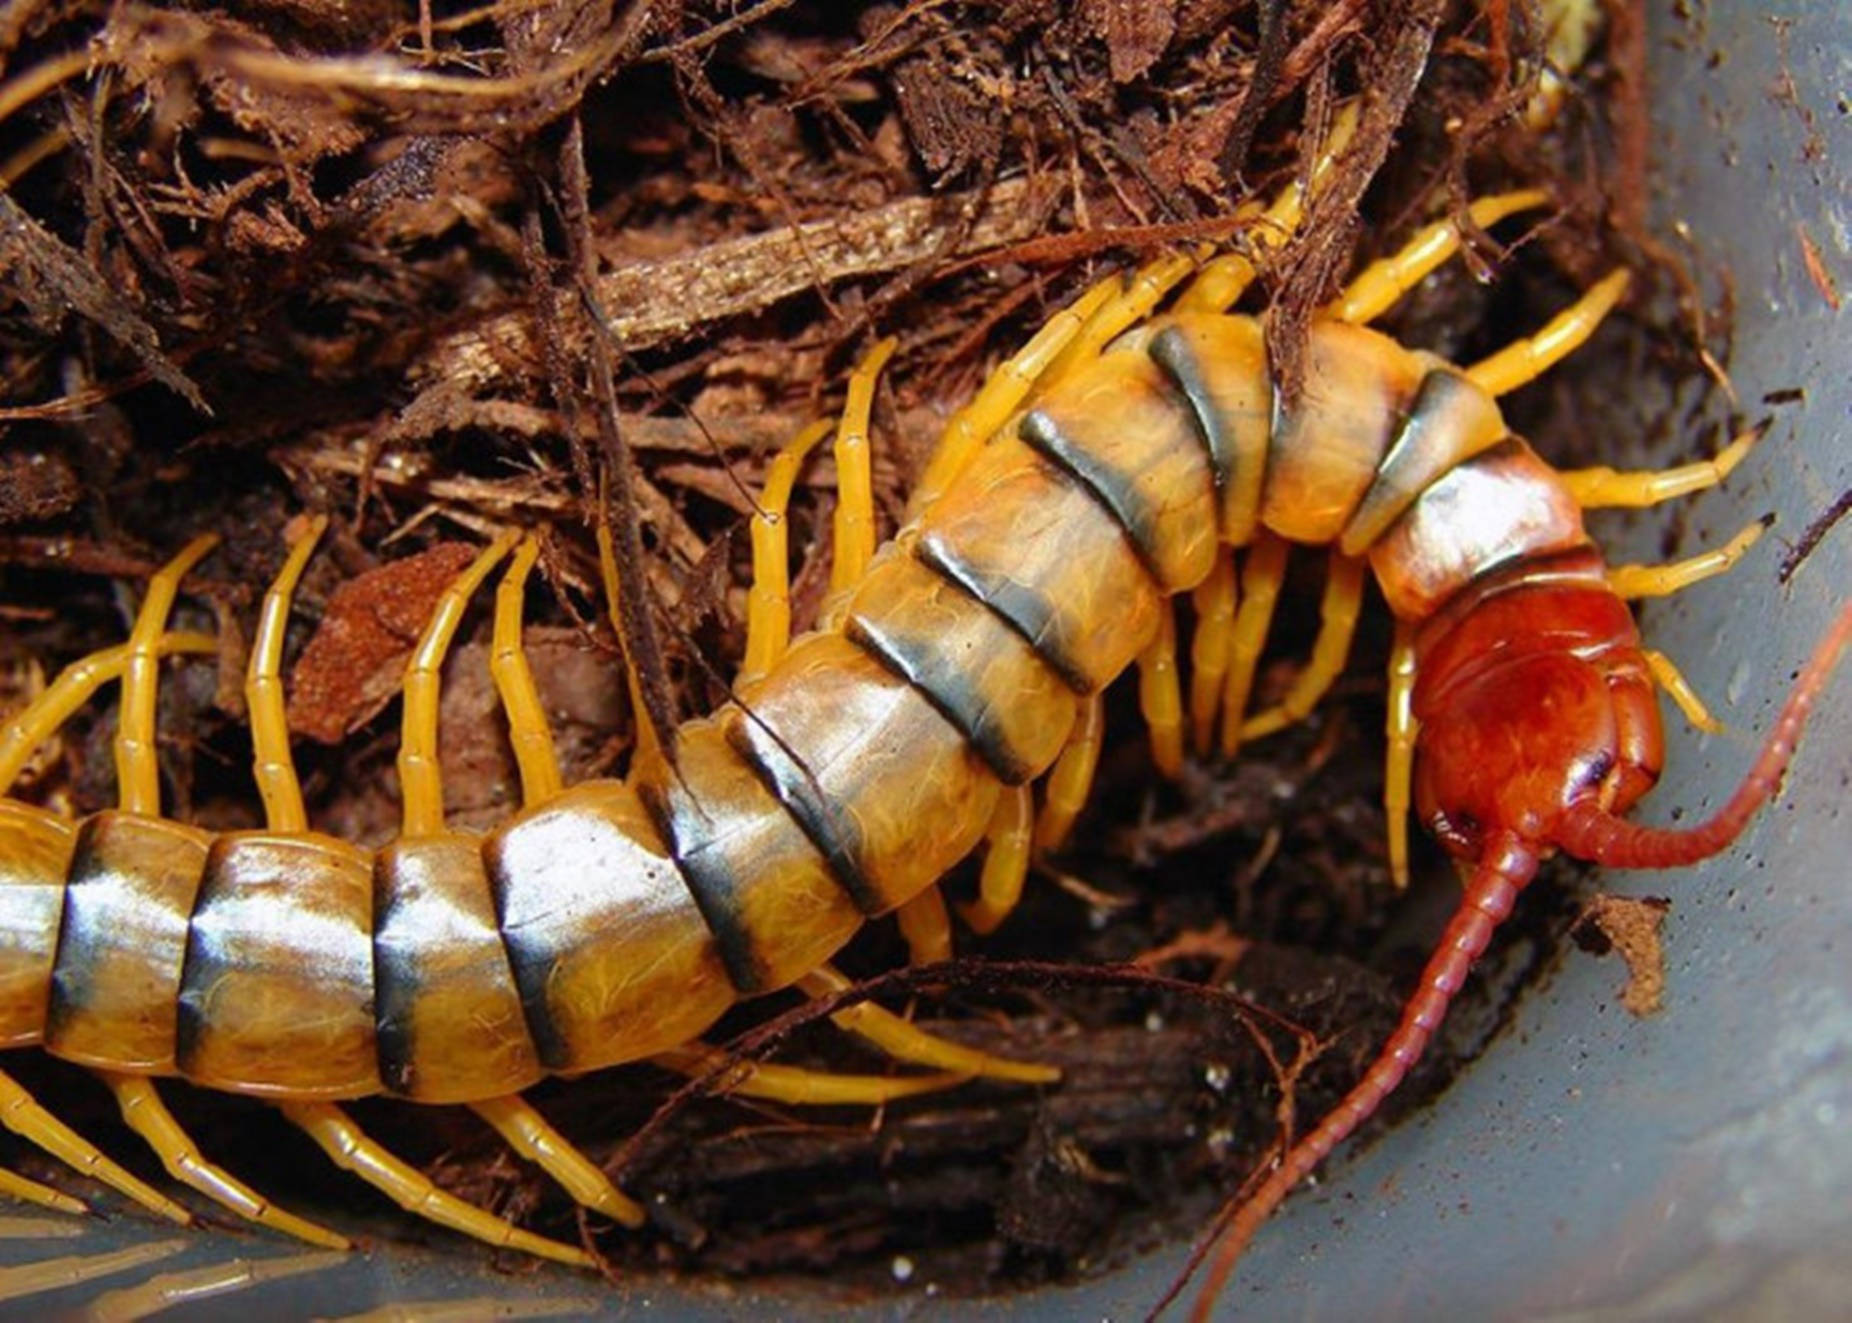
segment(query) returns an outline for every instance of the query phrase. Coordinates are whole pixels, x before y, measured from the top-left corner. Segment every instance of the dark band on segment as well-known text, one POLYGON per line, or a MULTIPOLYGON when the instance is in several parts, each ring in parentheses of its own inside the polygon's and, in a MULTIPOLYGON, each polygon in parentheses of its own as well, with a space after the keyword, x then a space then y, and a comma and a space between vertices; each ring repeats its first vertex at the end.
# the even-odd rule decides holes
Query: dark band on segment
MULTIPOLYGON (((1166 372, 1188 402, 1196 423, 1196 434, 1203 442, 1218 493, 1234 483, 1239 456, 1232 429, 1222 410, 1217 405, 1198 356, 1181 328, 1171 325, 1154 336, 1147 349, 1149 357, 1166 372)), ((1273 409, 1276 416, 1279 408, 1276 390, 1273 409)), ((1271 385, 1273 378, 1269 368, 1264 379, 1271 385)))
POLYGON ((720 961, 736 991, 747 996, 768 990, 767 968, 745 923, 740 902, 741 887, 712 833, 710 820, 700 805, 680 785, 659 786, 645 780, 635 786, 638 799, 653 822, 715 942, 720 961))
POLYGON ((845 634, 890 673, 912 686, 966 739, 992 773, 1006 785, 1019 785, 1030 779, 1037 770, 1019 756, 986 696, 970 679, 970 670, 933 646, 931 640, 897 636, 881 631, 877 625, 852 614, 845 623, 845 634))
POLYGON ((985 606, 1027 642, 1035 652, 1076 694, 1091 695, 1094 687, 1084 667, 1065 644, 1060 614, 1045 595, 1026 585, 1003 576, 985 572, 971 565, 941 538, 929 532, 915 544, 915 556, 923 564, 985 606))
POLYGON ((747 710, 725 728, 727 743, 753 771, 824 859, 831 875, 861 914, 872 917, 891 908, 861 866, 859 833, 854 822, 841 813, 813 775, 769 728, 747 710))
POLYGON ((1458 372, 1442 368, 1427 372, 1377 471, 1377 475, 1342 532, 1341 545, 1346 554, 1357 555, 1374 543, 1420 495, 1449 469, 1503 439, 1506 431, 1496 405, 1486 393, 1458 372))
MULTIPOLYGON (((1025 418, 1019 429, 1020 438, 1093 497, 1119 527, 1147 571, 1161 584, 1166 579, 1160 568, 1162 539, 1158 525, 1160 516, 1139 488, 1136 476, 1106 462, 1079 438, 1064 430, 1057 418, 1039 409, 1025 418)), ((1200 426, 1192 429, 1200 436, 1200 426)))

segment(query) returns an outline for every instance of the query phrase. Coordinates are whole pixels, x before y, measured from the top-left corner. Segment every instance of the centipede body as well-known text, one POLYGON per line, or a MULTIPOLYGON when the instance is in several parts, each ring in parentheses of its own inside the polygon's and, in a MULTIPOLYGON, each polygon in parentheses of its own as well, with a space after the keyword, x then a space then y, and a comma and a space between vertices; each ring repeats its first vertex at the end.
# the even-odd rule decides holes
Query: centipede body
MULTIPOLYGON (((713 785, 732 775, 733 782, 750 789, 750 783, 738 779, 742 764, 791 818, 807 845, 823 857, 834 884, 843 890, 856 915, 839 910, 816 941, 818 950, 831 946, 839 929, 860 923, 856 916, 884 909, 892 902, 881 886, 899 875, 886 870, 897 865, 868 868, 844 840, 839 823, 833 823, 843 798, 838 795, 814 795, 807 758, 791 758, 791 743, 781 728, 772 727, 772 737, 759 739, 763 731, 750 719, 729 724, 723 712, 719 725, 701 730, 715 730, 717 737, 699 733, 690 738, 700 746, 700 758, 711 758, 711 763, 696 763, 701 775, 713 778, 713 785)), ((724 842, 709 832, 709 814, 700 808, 700 796, 679 776, 641 796, 642 817, 669 846, 669 851, 683 873, 703 873, 694 891, 694 907, 700 914, 707 939, 712 939, 719 974, 733 991, 753 991, 777 984, 793 970, 813 963, 813 952, 802 949, 770 953, 763 950, 763 932, 773 924, 769 919, 747 917, 727 899, 737 887, 737 875, 723 860, 716 866, 687 867, 692 859, 719 851, 724 842), (771 957, 789 958, 789 968, 771 957), (678 794, 688 798, 678 803, 678 794)), ((1155 571, 1160 586, 1170 586, 1166 568, 1187 562, 1189 550, 1162 543, 1175 530, 1140 517, 1135 492, 1121 482, 1116 492, 1112 486, 1127 474, 1117 461, 1105 461, 1090 469, 1088 464, 1099 459, 1097 449, 1085 441, 1077 441, 1060 426, 1046 426, 1037 432, 1029 427, 1021 436, 1049 463, 1092 491, 1094 506, 1074 506, 1072 519, 1053 518, 1050 522, 1067 524, 1070 533, 1083 525, 1083 512, 1105 510, 1121 535, 1130 537, 1134 559, 1144 571, 1155 571)), ((1007 736, 983 727, 981 712, 951 689, 921 686, 920 679, 926 673, 917 660, 904 654, 903 642, 882 633, 879 622, 852 616, 852 627, 844 633, 850 643, 884 663, 888 676, 899 676, 918 691, 941 719, 952 719, 967 755, 975 751, 988 773, 1005 782, 1012 776, 1031 776, 1038 758, 1025 758, 1007 736)), ((1020 637, 1049 637, 1045 626, 1055 619, 1046 613, 1036 620, 1034 600, 1007 596, 1002 578, 993 571, 987 575, 982 563, 972 563, 971 551, 983 545, 976 539, 952 537, 934 543, 928 536, 925 555, 915 559, 943 582, 957 585, 981 602, 1020 637)), ((210 1018, 202 1011, 205 997, 194 997, 193 1001, 179 1001, 181 1018, 194 1017, 187 1048, 188 1062, 205 1062, 198 1068, 207 1082, 223 1082, 256 1091, 271 1090, 289 1091, 301 1086, 288 1072, 264 1075, 270 1064, 253 1064, 234 1049, 223 1065, 211 1064, 218 1047, 201 1041, 212 1034, 200 1034, 200 1026, 210 1018)), ((344 888, 351 895, 359 894, 359 875, 365 871, 357 858, 330 845, 315 844, 315 849, 303 849, 303 841, 293 841, 286 849, 270 851, 270 858, 252 863, 243 856, 264 852, 241 843, 225 849, 232 858, 230 864, 207 859, 206 874, 216 867, 269 869, 280 879, 291 875, 291 860, 282 857, 296 851, 295 866, 311 862, 320 876, 349 875, 344 888)), ((571 1071, 596 1058, 574 1054, 571 1014, 561 1015, 559 1026, 549 1021, 541 1032, 535 1032, 535 1022, 525 1009, 540 997, 532 988, 521 989, 519 972, 513 981, 532 1040, 532 1062, 571 1071)), ((184 852, 188 842, 176 835, 135 839, 125 851, 109 842, 116 824, 100 818, 86 827, 95 839, 83 842, 83 863, 95 863, 104 871, 112 867, 125 875, 131 871, 120 865, 113 851, 122 851, 122 859, 153 854, 142 848, 157 845, 184 852)), ((427 1069, 406 1069, 411 1049, 397 1059, 391 1055, 400 1045, 378 1050, 378 1083, 412 1097, 443 1097, 446 1084, 433 1084, 432 1062, 419 1062, 427 1069)), ((1069 687, 1085 687, 1093 682, 1084 650, 1062 649, 1058 656, 1039 655, 1039 662, 1069 687)), ((456 841, 443 841, 388 853, 387 874, 401 869, 414 875, 440 854, 457 854, 456 841)), ((517 1050, 503 1075, 472 1075, 468 1070, 456 1089, 460 1098, 492 1081, 495 1086, 516 1086, 534 1070, 517 1050)), ((106 1054, 121 1050, 110 1042, 99 1049, 83 1047, 83 1015, 71 1013, 79 998, 73 992, 63 1006, 57 1035, 79 1045, 71 1052, 104 1051, 101 1059, 120 1064, 120 1058, 106 1054)), ((396 906, 384 906, 374 930, 374 987, 384 1001, 392 1001, 386 991, 399 985, 391 978, 380 978, 378 956, 379 935, 392 933, 396 906)), ((1312 521, 1298 531, 1316 542, 1331 536, 1312 501, 1297 497, 1289 503, 1294 513, 1312 521)), ((371 1083, 363 1051, 358 1053, 344 1083, 333 1087, 333 1096, 349 1090, 368 1091, 371 1083)), ((1420 404, 1428 378, 1423 378, 1408 398, 1414 402, 1401 408, 1418 417, 1431 417, 1441 406, 1420 404)), ((830 908, 832 893, 819 888, 810 890, 803 902, 807 909, 830 908)), ((69 975, 59 986, 83 987, 83 971, 80 960, 70 963, 69 975)), ((200 969, 211 972, 211 952, 194 951, 190 938, 185 965, 200 957, 200 969)), ((701 996, 684 1011, 692 1024, 711 1010, 701 996)), ((238 929, 235 915, 215 915, 205 928, 214 928, 223 918, 229 931, 238 929)), ((623 841, 641 840, 641 828, 626 826, 616 834, 623 841)), ((944 871, 930 866, 936 860, 906 860, 935 877, 944 871)), ((844 667, 841 658, 819 667, 820 673, 837 674, 844 667)), ((496 922, 506 944, 506 904, 502 904, 496 922)), ((519 853, 523 826, 502 840, 514 841, 511 851, 519 853)), ((377 1044, 389 1039, 381 1021, 373 1027, 377 1044)), ((354 1020, 344 1041, 352 1046, 352 1036, 366 1029, 354 1020)), ((93 929, 106 935, 110 927, 106 914, 93 929)), ((1479 554, 1468 552, 1476 570, 1486 560, 1479 554)), ((501 1019, 509 1020, 509 1002, 502 996, 501 1019)), ((662 1031, 666 1041, 676 1037, 676 1024, 662 1031)), ((428 982, 428 978, 408 975, 397 982, 428 982)), ((289 963, 289 953, 271 957, 279 964, 289 963)), ((579 1036, 585 1040, 601 1040, 600 1031, 579 1036)), ((1419 584, 1405 584, 1408 591, 1419 598, 1419 584)), ((285 1056, 300 1056, 300 1042, 292 1052, 285 1046, 285 1056)), ((888 565, 876 573, 899 574, 888 565)), ((769 705, 776 713, 776 685, 769 705)), ((1370 380, 1387 375, 1383 372, 1370 372, 1370 380)), ((213 893, 207 887, 207 904, 213 903, 213 893)), ((483 867, 493 870, 493 866, 483 855, 483 867)), ((628 823, 633 820, 619 813, 619 822, 628 823)), ((1187 573, 1176 576, 1176 583, 1187 579, 1187 573)), ((176 1025, 176 1041, 181 1039, 181 1028, 176 1025)), ((412 1008, 399 1019, 411 1019, 412 1008)), ((454 862, 445 869, 461 871, 454 862)), ((220 849, 219 843, 211 843, 207 849, 220 849)), ((651 786, 647 777, 638 786, 651 786)), ((295 891, 291 885, 277 891, 295 891)), ((437 1024, 444 1021, 443 1015, 437 1015, 437 1024)), ((1275 473, 1288 473, 1284 466, 1275 473)), ((1160 361, 1155 351, 1151 361, 1160 361)), ((1057 510, 1052 501, 1047 510, 1057 510)), ((1111 666, 1100 663, 1103 672, 1111 666)), ((1135 592, 1127 600, 1138 600, 1135 592)), ((1033 502, 1021 502, 1025 509, 1033 502)), ((1080 555, 1068 559, 1080 562, 1080 555)), ((812 650, 826 651, 819 645, 812 650)))

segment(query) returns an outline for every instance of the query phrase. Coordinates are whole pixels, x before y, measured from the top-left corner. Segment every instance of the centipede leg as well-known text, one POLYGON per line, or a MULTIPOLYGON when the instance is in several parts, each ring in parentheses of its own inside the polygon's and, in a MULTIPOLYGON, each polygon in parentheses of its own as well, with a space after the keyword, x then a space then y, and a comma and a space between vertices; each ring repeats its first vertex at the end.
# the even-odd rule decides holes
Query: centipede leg
MULTIPOLYGON (((122 676, 131 655, 127 643, 93 653, 67 666, 47 688, 26 708, 12 716, 0 730, 0 794, 8 790, 37 749, 104 685, 122 676)), ((158 656, 217 653, 220 644, 212 635, 178 631, 163 635, 155 644, 158 656)))
POLYGON ((1684 560, 1659 565, 1629 564, 1610 567, 1608 574, 1609 585, 1616 594, 1626 600, 1655 596, 1666 596, 1727 571, 1739 562, 1764 531, 1764 525, 1758 521, 1747 526, 1725 544, 1684 560))
POLYGON ((74 1214, 86 1214, 90 1209, 82 1201, 4 1168, 0 1168, 0 1196, 62 1212, 74 1214))
POLYGON ((227 1172, 205 1159, 160 1098, 153 1080, 144 1077, 97 1072, 116 1098, 125 1122, 153 1148, 170 1175, 241 1217, 279 1232, 325 1248, 343 1250, 351 1248, 351 1243, 337 1233, 276 1207, 227 1172))
POLYGON ((531 536, 523 538, 509 567, 497 589, 490 666, 492 678, 509 724, 509 738, 521 778, 524 806, 532 807, 549 801, 559 793, 563 784, 553 737, 522 642, 522 614, 525 584, 538 556, 538 545, 531 536))
POLYGON ((1366 561, 1332 552, 1320 608, 1320 629, 1307 665, 1295 679, 1281 703, 1247 719, 1240 730, 1243 741, 1276 732, 1308 716, 1344 669, 1361 611, 1365 587, 1366 561))
POLYGON ((1168 609, 1161 613, 1159 631, 1138 660, 1141 713, 1148 727, 1153 762, 1161 774, 1173 780, 1181 775, 1183 756, 1183 717, 1181 687, 1177 666, 1175 615, 1168 609))
POLYGON ((1124 288, 1102 304, 1049 366, 1043 381, 1050 386, 1096 359, 1110 340, 1149 315, 1166 293, 1196 268, 1196 258, 1179 253, 1164 256, 1145 264, 1125 284, 1124 288))
POLYGON ((771 1063, 737 1062, 727 1065, 725 1054, 704 1044, 696 1043, 650 1057, 653 1064, 691 1078, 715 1077, 715 1091, 802 1106, 880 1106, 905 1097, 947 1089, 970 1080, 970 1073, 938 1073, 929 1075, 897 1077, 832 1073, 771 1063))
POLYGON ((983 444, 1015 413, 1056 357, 1077 336, 1096 310, 1121 290, 1121 281, 1116 275, 1100 282, 1048 321, 1025 346, 993 372, 972 400, 955 414, 944 429, 908 505, 911 513, 925 508, 945 490, 983 444))
POLYGON ((642 1208, 623 1194, 598 1167, 547 1122, 541 1114, 517 1094, 470 1104, 471 1110, 498 1132, 515 1152, 544 1169, 578 1204, 598 1211, 630 1228, 638 1228, 647 1220, 642 1208))
POLYGON ((1044 803, 1035 827, 1034 846, 1038 853, 1053 852, 1064 844, 1088 797, 1097 767, 1104 735, 1104 709, 1102 696, 1096 694, 1079 705, 1073 729, 1048 778, 1044 803))
POLYGON ((992 933, 1016 907, 1025 884, 1034 848, 1034 806, 1031 786, 1006 787, 999 797, 986 833, 987 853, 980 873, 978 897, 972 904, 959 906, 959 915, 971 929, 981 935, 992 933))
POLYGON ((910 963, 917 966, 941 962, 950 959, 953 953, 953 938, 949 913, 941 890, 935 886, 923 891, 901 906, 895 913, 900 933, 908 949, 910 963))
MULTIPOLYGON (((1459 226, 1449 218, 1422 228, 1398 251, 1365 267, 1323 311, 1325 317, 1359 325, 1374 320, 1460 249, 1461 237, 1459 226)), ((1475 227, 1486 228, 1511 215, 1547 205, 1551 197, 1543 190, 1531 189, 1482 198, 1468 206, 1468 215, 1475 227)))
POLYGON ((1191 646, 1190 717, 1192 744, 1198 753, 1206 754, 1211 748, 1228 667, 1239 594, 1239 581, 1232 547, 1220 547, 1212 574, 1191 594, 1196 620, 1191 646))
POLYGON ((279 1106, 284 1115, 312 1138, 337 1165, 366 1181, 408 1212, 497 1247, 506 1247, 573 1266, 592 1267, 596 1261, 582 1249, 532 1234, 437 1187, 429 1178, 400 1160, 365 1133, 340 1109, 327 1103, 284 1103, 279 1106))
POLYGON ((849 381, 845 406, 837 428, 833 449, 837 470, 838 498, 833 520, 831 590, 841 593, 861 580, 874 554, 876 534, 869 433, 874 392, 880 372, 897 345, 893 338, 879 341, 855 368, 849 381))
MULTIPOLYGON (((932 1035, 870 1001, 837 1012, 830 1018, 837 1026, 867 1040, 895 1059, 947 1071, 953 1080, 977 1076, 1031 1083, 1052 1083, 1061 1077, 1058 1069, 1037 1064, 1012 1061, 932 1035)), ((848 978, 826 964, 800 980, 797 986, 809 995, 819 997, 837 994, 853 986, 848 978)))
POLYGON ((488 546, 445 590, 407 667, 404 680, 402 741, 397 760, 403 807, 402 835, 409 837, 428 836, 444 830, 443 796, 437 746, 442 664, 472 595, 519 538, 515 533, 504 533, 488 546))
POLYGON ((1690 724, 1701 731, 1713 734, 1722 733, 1725 728, 1723 723, 1714 718, 1695 690, 1668 656, 1656 649, 1642 649, 1641 654, 1655 680, 1679 708, 1690 724))
POLYGON ((1224 758, 1232 757, 1239 749, 1246 709, 1261 653, 1271 628, 1274 611, 1285 578, 1288 545, 1283 539, 1264 533, 1250 546, 1242 572, 1239 609, 1236 616, 1229 651, 1229 665, 1222 698, 1220 752, 1224 758))
MULTIPOLYGON (((1295 180, 1268 207, 1244 206, 1235 213, 1237 219, 1248 222, 1244 237, 1248 251, 1225 254, 1204 264, 1193 281, 1179 295, 1172 310, 1181 313, 1223 313, 1235 304, 1253 281, 1259 259, 1285 245, 1303 218, 1306 189, 1295 180)), ((1342 105, 1306 182, 1314 190, 1323 184, 1340 154, 1346 149, 1354 135, 1358 108, 1354 101, 1342 105)))
POLYGON ((1387 746, 1384 799, 1390 869, 1393 883, 1399 889, 1406 889, 1409 882, 1409 842, 1408 827, 1412 797, 1413 763, 1419 723, 1413 712, 1413 693, 1418 672, 1412 630, 1398 623, 1390 660, 1386 728, 1387 746))
POLYGON ((790 637, 790 605, 788 505, 799 470, 815 445, 831 432, 833 424, 827 419, 812 423, 781 448, 769 466, 750 527, 753 572, 748 597, 747 637, 743 663, 735 684, 750 682, 764 676, 787 650, 790 637))
POLYGON ((1534 335, 1516 341, 1497 353, 1466 369, 1463 375, 1496 398, 1538 377, 1585 342, 1625 294, 1631 279, 1625 270, 1616 270, 1591 286, 1578 301, 1556 316, 1534 335))
POLYGON ((1753 446, 1766 434, 1769 424, 1765 421, 1741 432, 1712 459, 1661 470, 1621 472, 1606 466, 1560 472, 1558 477, 1583 509, 1608 508, 1645 508, 1720 484, 1741 462, 1753 446))
POLYGON ((92 1176, 157 1215, 184 1226, 191 1224, 191 1216, 185 1209, 121 1167, 38 1104, 26 1090, 5 1073, 0 1073, 0 1124, 80 1172, 92 1176))
POLYGON ((291 752, 281 672, 281 657, 294 593, 308 560, 329 522, 324 515, 312 518, 291 548, 285 562, 265 596, 248 663, 245 696, 252 733, 254 774, 264 806, 269 830, 281 832, 303 832, 308 822, 291 752))
POLYGON ((154 816, 160 812, 159 775, 155 743, 155 718, 158 693, 160 644, 181 580, 218 542, 216 535, 203 535, 188 543, 175 558, 153 575, 127 644, 128 654, 122 682, 122 700, 114 749, 119 788, 119 806, 123 812, 154 816))

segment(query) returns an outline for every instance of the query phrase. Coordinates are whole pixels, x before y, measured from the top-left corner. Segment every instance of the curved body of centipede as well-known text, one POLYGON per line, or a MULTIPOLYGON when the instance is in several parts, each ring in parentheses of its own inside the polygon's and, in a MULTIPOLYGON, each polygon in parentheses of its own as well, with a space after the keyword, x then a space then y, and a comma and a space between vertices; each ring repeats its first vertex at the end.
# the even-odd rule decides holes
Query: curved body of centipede
MULTIPOLYGON (((516 542, 503 537, 452 587, 406 672, 403 835, 376 852, 309 831, 290 759, 277 670, 289 599, 315 538, 301 535, 265 605, 247 683, 268 828, 215 835, 161 816, 152 743, 159 656, 212 646, 165 624, 182 576, 210 547, 201 539, 155 578, 128 644, 75 666, 0 737, 0 791, 37 744, 102 682, 121 677, 120 807, 74 822, 15 800, 0 801, 0 1047, 40 1047, 99 1072, 174 1174, 255 1220, 328 1244, 342 1238, 282 1212, 205 1160, 164 1108, 152 1081, 165 1076, 274 1101, 342 1163, 425 1215, 493 1242, 577 1263, 586 1257, 451 1198, 365 1137, 337 1104, 368 1095, 470 1105, 584 1203, 633 1224, 642 1214, 518 1096, 536 1080, 649 1058, 698 1069, 698 1037, 735 1000, 795 985, 814 993, 836 986, 828 960, 867 919, 896 911, 918 958, 944 954, 948 925, 934 884, 982 840, 992 846, 971 924, 988 930, 1011 909, 1032 844, 1056 842, 1082 800, 1099 739, 1098 694, 1136 660, 1160 764, 1175 764, 1187 729, 1225 748, 1303 713, 1340 664, 1366 570, 1374 573, 1400 626, 1393 690, 1391 809, 1407 805, 1411 755, 1420 813, 1472 868, 1464 901, 1394 1036, 1353 1096, 1296 1148, 1234 1222, 1232 1248, 1402 1078, 1471 963, 1549 848, 1612 862, 1665 864, 1720 849, 1769 791, 1852 620, 1844 615, 1744 789, 1714 824, 1688 833, 1642 833, 1613 818, 1651 785, 1662 757, 1653 678, 1673 674, 1643 651, 1622 594, 1668 590, 1735 557, 1664 569, 1610 570, 1582 527, 1586 505, 1647 502, 1716 482, 1748 445, 1669 475, 1557 474, 1505 426, 1495 397, 1574 348, 1622 293, 1612 276, 1539 335, 1466 370, 1362 326, 1458 245, 1445 224, 1362 276, 1311 327, 1302 393, 1288 402, 1269 368, 1261 320, 1227 312, 1253 274, 1246 258, 1173 259, 1089 293, 1001 369, 948 431, 904 529, 875 555, 866 485, 866 414, 875 363, 858 375, 837 446, 844 474, 837 542, 838 597, 824 626, 786 646, 781 505, 809 432, 776 465, 759 522, 747 676, 716 714, 644 739, 629 777, 563 788, 519 640, 521 588, 536 551, 524 541, 497 599, 494 669, 522 771, 526 807, 485 837, 446 830, 435 761, 437 670, 471 593, 516 542), (1243 722, 1249 685, 1290 544, 1332 549, 1324 635, 1304 679, 1280 710, 1243 722), (1189 700, 1181 696, 1169 600, 1190 593, 1197 609, 1189 700), (1038 833, 1028 787, 1054 768, 1038 833), (1161 317, 1151 310, 1191 270, 1197 277, 1161 317)), ((1045 1082, 1054 1072, 977 1054, 862 1007, 849 1026, 940 1074, 886 1081, 751 1068, 738 1087, 792 1100, 878 1099, 976 1074, 1045 1082)), ((105 1158, 0 1074, 0 1120, 33 1141, 176 1220, 186 1212, 105 1158)), ((71 1199, 8 1172, 4 1191, 69 1207, 71 1199)), ((1516 194, 1475 208, 1481 225, 1541 199, 1516 194)), ((1289 230, 1296 194, 1270 215, 1289 230)))

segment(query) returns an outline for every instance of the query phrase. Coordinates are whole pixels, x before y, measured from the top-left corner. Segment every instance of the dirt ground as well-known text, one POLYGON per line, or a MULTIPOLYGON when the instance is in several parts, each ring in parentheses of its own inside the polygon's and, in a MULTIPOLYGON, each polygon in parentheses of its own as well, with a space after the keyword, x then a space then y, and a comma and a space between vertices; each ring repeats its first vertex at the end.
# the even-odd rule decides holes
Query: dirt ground
MULTIPOLYGON (((889 3, 507 0, 479 5, 272 0, 176 6, 16 0, 0 16, 0 665, 16 699, 68 659, 121 640, 146 574, 192 534, 219 532, 225 545, 188 583, 182 619, 223 637, 220 662, 168 668, 160 716, 168 812, 221 829, 258 822, 239 681, 258 602, 294 517, 326 512, 334 527, 306 577, 288 647, 292 726, 316 825, 370 844, 396 829, 396 681, 412 638, 466 545, 507 526, 541 533, 543 586, 529 594, 530 639, 570 778, 623 773, 636 730, 599 592, 592 528, 608 519, 621 552, 625 643, 646 671, 645 702, 672 719, 710 710, 739 662, 753 497, 776 445, 839 405, 847 367, 881 334, 900 339, 876 399, 875 469, 883 532, 890 532, 939 427, 1000 359, 1089 282, 1185 244, 1243 242, 1233 204, 1294 179, 1343 98, 1362 97, 1358 138, 1247 306, 1268 308, 1271 349, 1288 377, 1307 317, 1349 269, 1485 192, 1541 183, 1556 205, 1473 243, 1382 323, 1401 339, 1467 362, 1532 327, 1617 263, 1648 274, 1672 313, 1617 316, 1598 351, 1512 399, 1512 419, 1558 464, 1594 459, 1570 418, 1620 370, 1689 373, 1709 326, 1644 232, 1639 8, 1618 0, 1547 130, 1525 122, 1544 51, 1536 13, 1518 0, 1016 0, 889 3)), ((1427 847, 1410 897, 1389 888, 1381 800, 1383 625, 1373 623, 1335 697, 1308 723, 1167 785, 1154 776, 1133 705, 1116 700, 1097 800, 1072 848, 1036 871, 1023 912, 935 989, 897 980, 886 999, 969 1041, 1064 1068, 1055 1089, 970 1086, 869 1113, 810 1113, 721 1099, 678 1101, 630 1145, 674 1084, 647 1067, 536 1091, 538 1104, 653 1209, 641 1235, 587 1224, 594 1245, 622 1265, 737 1274, 812 1272, 878 1290, 901 1254, 956 1290, 983 1291, 1088 1271, 1197 1221, 1277 1144, 1281 1120, 1318 1117, 1371 1058, 1450 903, 1451 873, 1427 847)), ((380 1105, 363 1117, 452 1187, 555 1235, 576 1236, 571 1208, 464 1116, 380 1105)), ((443 751, 452 821, 480 828, 510 812, 516 783, 486 674, 486 619, 472 617, 445 696, 443 751)), ((1560 888, 1537 887, 1394 1110, 1416 1106, 1481 1046, 1519 986, 1545 964, 1576 907, 1560 888)), ((280 1200, 355 1202, 342 1179, 272 1155, 296 1142, 257 1105, 173 1088, 209 1148, 280 1200)), ((21 793, 84 813, 113 801, 111 702, 76 718, 21 793)), ((814 616, 827 580, 834 470, 826 455, 806 467, 792 509, 797 616, 814 616)), ((1294 573, 1262 689, 1277 695, 1311 636, 1320 570, 1309 555, 1294 573)), ((761 1035, 778 1060, 883 1070, 824 1026, 761 1035)), ((865 977, 903 962, 896 935, 877 924, 844 963, 865 977)), ((134 1146, 87 1095, 71 1104, 118 1155, 134 1146)), ((72 1081, 54 1062, 33 1065, 54 1101, 72 1081)))

